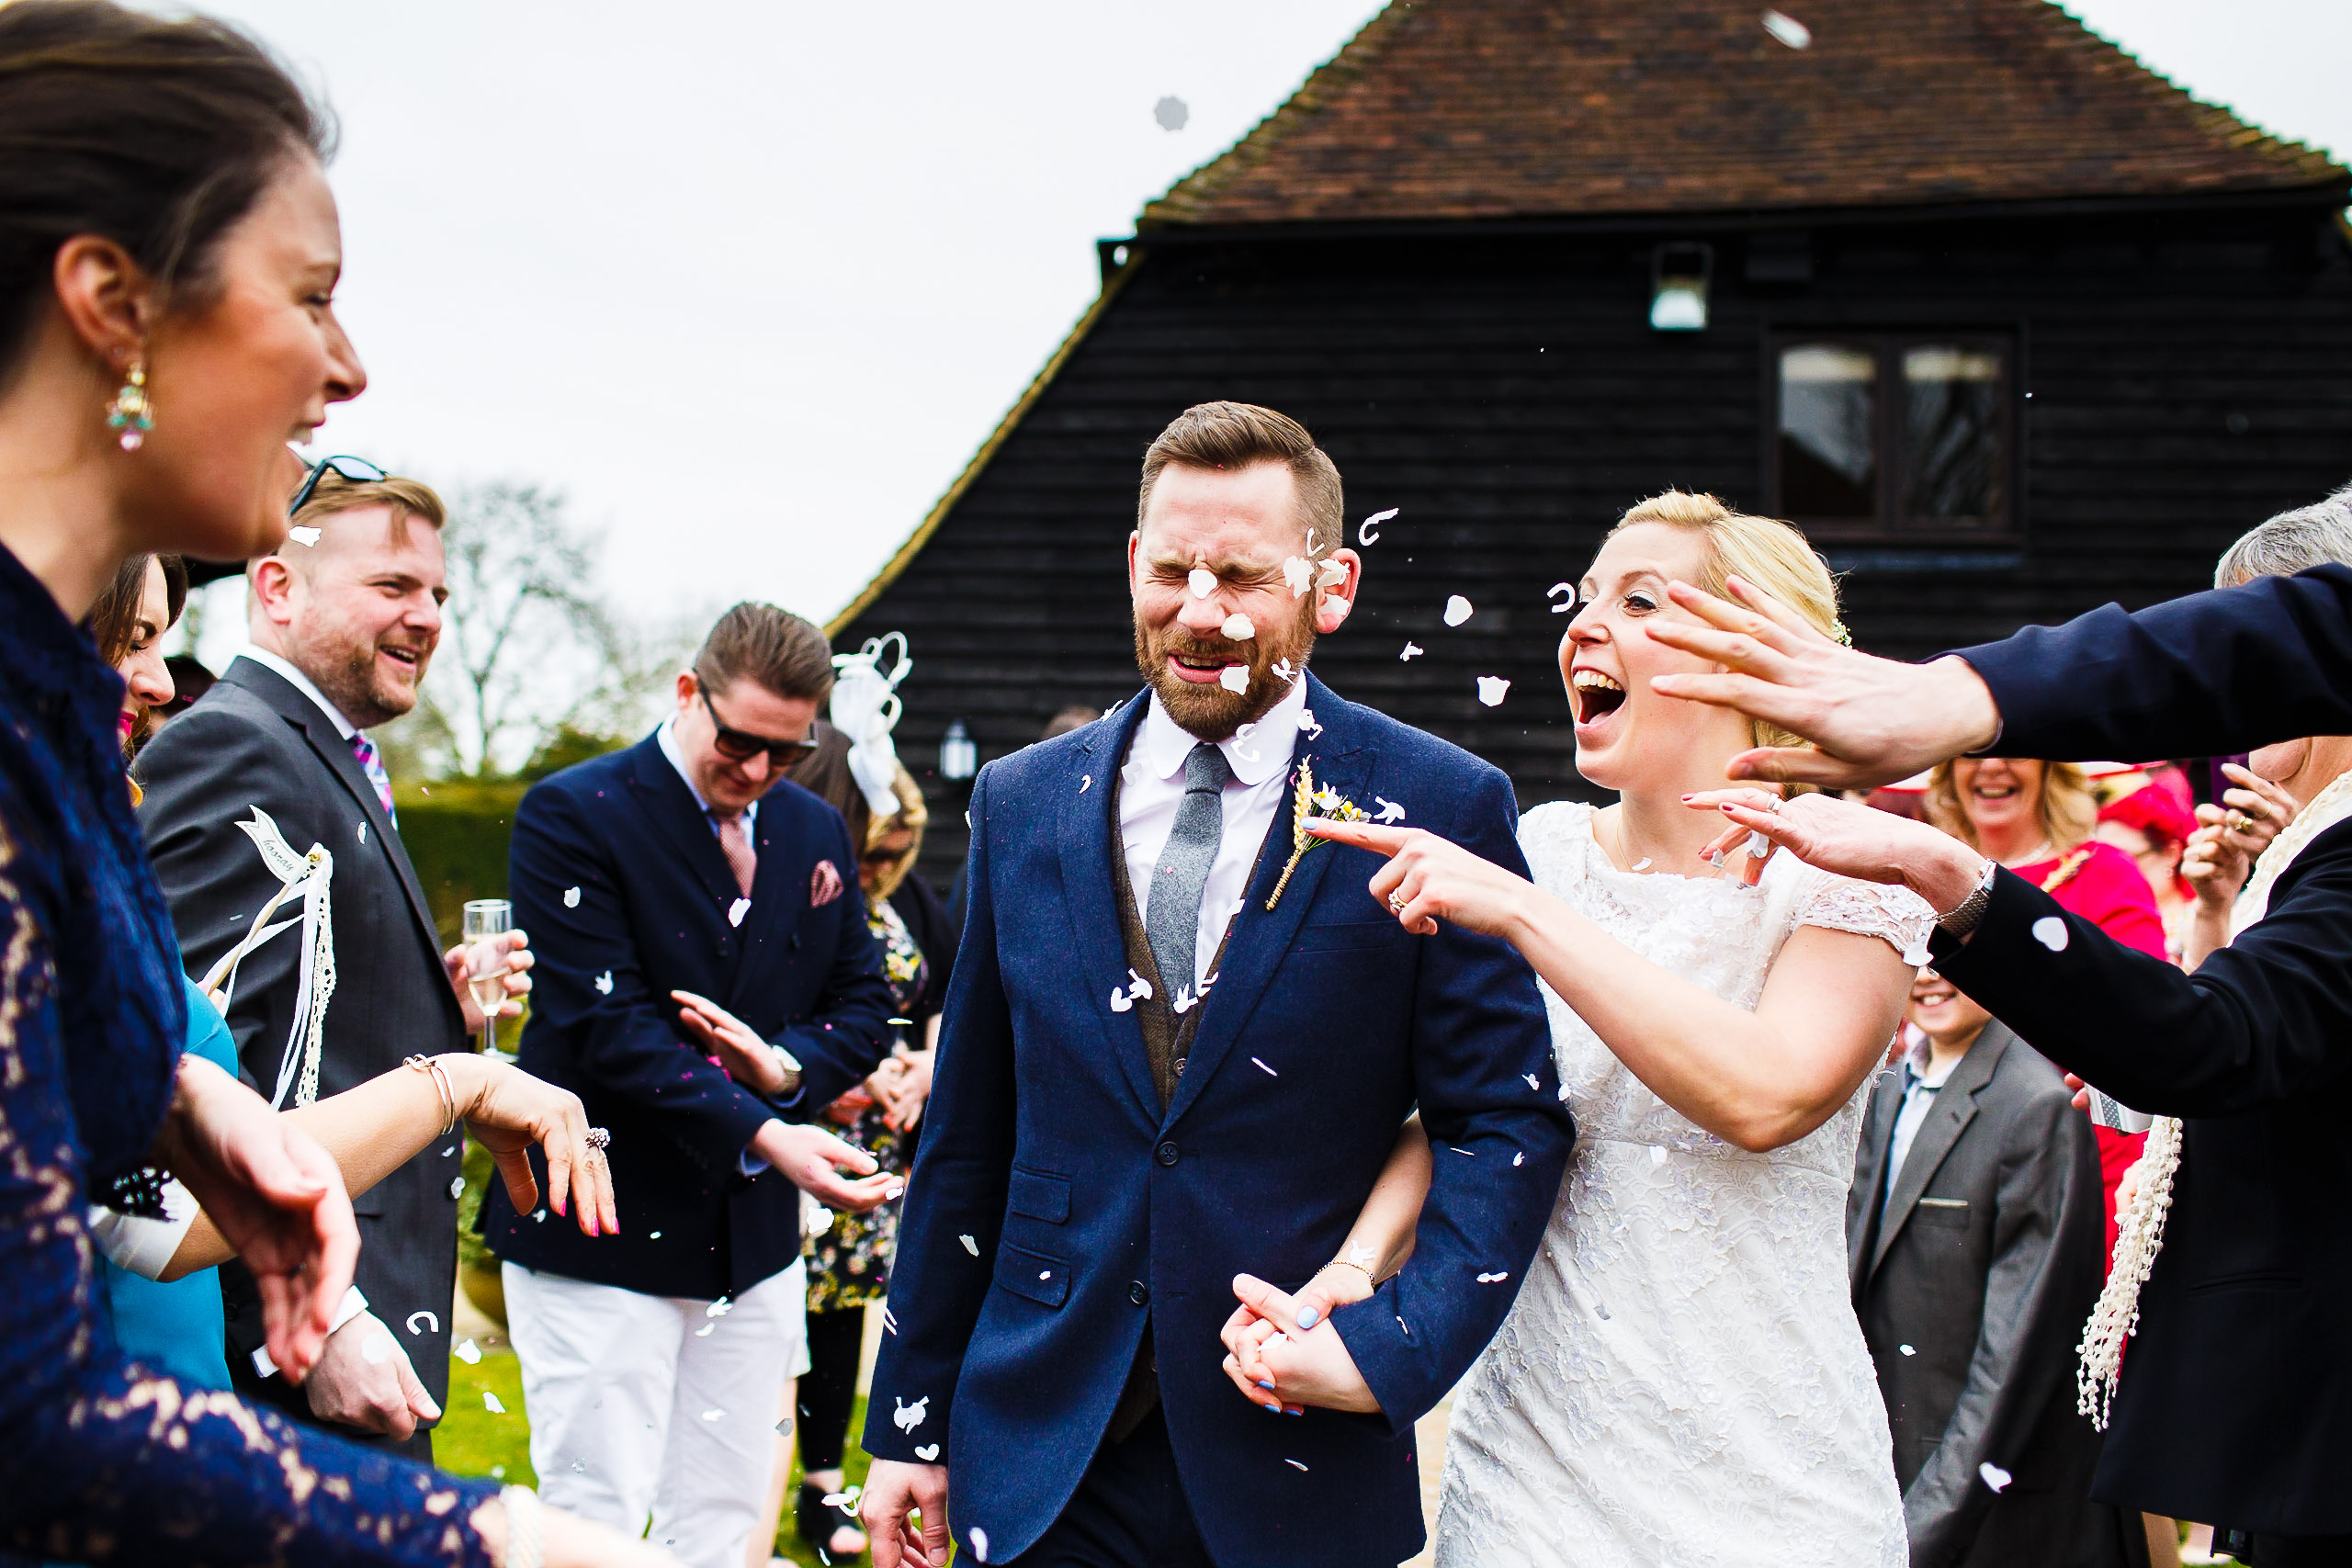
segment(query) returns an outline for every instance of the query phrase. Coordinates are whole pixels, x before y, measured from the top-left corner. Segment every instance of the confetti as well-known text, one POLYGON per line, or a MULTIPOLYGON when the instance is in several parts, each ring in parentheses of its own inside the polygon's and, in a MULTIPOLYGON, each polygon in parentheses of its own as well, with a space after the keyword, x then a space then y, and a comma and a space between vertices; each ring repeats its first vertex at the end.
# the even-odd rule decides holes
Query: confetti
POLYGON ((1247 744, 1258 727, 1254 722, 1239 725, 1233 738, 1235 754, 1243 761, 1255 762, 1261 760, 1261 752, 1247 744))
POLYGON ((1114 1012, 1123 1013, 1132 1010, 1133 1000, 1125 991, 1115 987, 1109 996, 1109 1006, 1114 1012))
POLYGON ((1294 599, 1303 596, 1313 584, 1313 563, 1305 558, 1294 555, 1285 559, 1283 570, 1286 586, 1293 592, 1294 599))
POLYGON ((427 1332, 438 1332, 440 1326, 436 1314, 431 1311, 422 1309, 410 1314, 405 1323, 406 1330, 413 1336, 427 1332), (421 1319, 424 1327, 418 1326, 421 1319))
POLYGON ((493 1479, 503 1479, 505 1473, 505 1467, 502 1465, 492 1466, 491 1474, 493 1479))
POLYGON ((884 1326, 889 1332, 895 1335, 898 1331, 894 1315, 886 1304, 883 1309, 882 1315, 884 1326))
POLYGON ((1246 667, 1238 664, 1226 666, 1219 674, 1219 684, 1228 691, 1239 694, 1246 693, 1249 683, 1249 672, 1246 667))
POLYGON ((1915 1348, 1908 1344, 1900 1344, 1898 1348, 1899 1353, 1905 1357, 1914 1357, 1917 1353, 1915 1348))
POLYGON ((862 1486, 852 1485, 842 1491, 826 1495, 821 1499, 823 1506, 830 1507, 839 1507, 847 1512, 854 1512, 858 1500, 862 1494, 862 1486))
POLYGON ((714 1319, 722 1317, 733 1309, 735 1303, 729 1298, 722 1296, 710 1303, 706 1309, 706 1316, 714 1319))
POLYGON ((1666 1163, 1668 1156, 1668 1151, 1663 1146, 1652 1145, 1650 1149, 1651 1161, 1654 1167, 1662 1166, 1666 1163))
POLYGON ((1250 1057, 1251 1063, 1271 1077, 1280 1077, 1277 1072, 1257 1056, 1250 1057))
POLYGON ((1476 1152, 1454 1145, 1447 1145, 1452 1151, 1468 1157, 1476 1157, 1476 1152))
POLYGON ((1521 1075, 1532 1090, 1540 1090, 1540 1079, 1537 1074, 1532 1073, 1521 1075))
POLYGON ((1504 1282, 1510 1278, 1508 1271, 1488 1273, 1483 1272, 1476 1276, 1477 1282, 1484 1283, 1504 1282))
POLYGON ((1080 794, 1086 793, 1091 786, 1091 773, 1082 776, 1080 794))
POLYGON ((493 1392, 484 1390, 481 1394, 485 1409, 491 1414, 503 1415, 507 1413, 504 1407, 493 1392))
POLYGON ((1473 604, 1464 596, 1454 594, 1448 597, 1443 613, 1443 623, 1450 627, 1460 626, 1468 620, 1474 613, 1473 604))
POLYGON ((1792 50, 1801 51, 1808 49, 1813 39, 1812 32, 1804 23, 1776 9, 1766 9, 1760 18, 1764 28, 1776 39, 1792 50))
POLYGON ((361 1352, 364 1359, 371 1365, 380 1364, 388 1359, 394 1348, 393 1344, 389 1336, 379 1331, 363 1341, 361 1352))
POLYGON ((1303 1472, 1308 1472, 1308 1466, 1294 1459, 1285 1458, 1283 1462, 1303 1472))
POLYGON ((1189 987, 1181 987, 1171 999, 1170 1005, 1173 1012, 1181 1016, 1198 1004, 1199 998, 1194 997, 1189 987))
POLYGON ((1398 515, 1401 508, 1390 508, 1374 513, 1363 520, 1359 530, 1359 543, 1367 547, 1375 544, 1379 537, 1375 528, 1398 515))
POLYGON ((1298 672, 1286 657, 1277 660, 1272 669, 1271 673, 1286 683, 1295 682, 1298 672))
POLYGON ((723 1409, 712 1408, 701 1412, 701 1419, 707 1422, 715 1422, 723 1418, 726 1414, 723 1409))
POLYGON ((1205 569, 1194 568, 1189 572, 1187 581, 1190 592, 1196 599, 1205 599, 1216 591, 1217 584, 1216 576, 1205 569))
POLYGON ((548 1211, 544 1208, 535 1211, 532 1217, 536 1223, 544 1223, 547 1217, 548 1211))
POLYGON ((779 1420, 776 1424, 775 1430, 778 1436, 788 1436, 793 1428, 793 1419, 788 1416, 779 1420))
POLYGON ((1368 1244, 1358 1244, 1351 1247, 1348 1255, 1348 1262, 1368 1270, 1375 1258, 1377 1250, 1368 1244))
POLYGON ((459 1359, 469 1364, 479 1364, 481 1359, 481 1352, 474 1339, 469 1337, 457 1348, 454 1353, 459 1359))
POLYGON ((452 1179, 448 1190, 450 1198, 454 1200, 460 1196, 465 1187, 465 1180, 461 1176, 452 1179))
POLYGON ((984 1563, 987 1560, 988 1552, 988 1542, 985 1529, 976 1526, 969 1532, 972 1548, 976 1559, 984 1563))
POLYGON ((2064 919, 2053 916, 2047 916, 2036 920, 2030 929, 2033 938, 2054 954, 2066 950, 2070 940, 2069 929, 2064 919))
POLYGON ((649 1233, 649 1239, 661 1239, 663 1233, 659 1230, 654 1230, 649 1233))
POLYGON ((1387 823, 1403 820, 1407 814, 1403 807, 1375 795, 1374 799, 1382 808, 1372 818, 1375 822, 1387 823))
POLYGON ((288 536, 294 542, 309 547, 316 547, 322 536, 322 530, 315 526, 302 525, 288 528, 288 536))
POLYGON ((1408 640, 1400 655, 1400 661, 1408 660, 1424 652, 1424 649, 1408 640))
POLYGON ((1546 599, 1566 595, 1564 602, 1552 606, 1551 614, 1571 614, 1576 608, 1577 597, 1572 584, 1564 581, 1555 584, 1546 591, 1546 599))
POLYGON ((1152 986, 1131 966, 1128 971, 1132 984, 1128 993, 1131 1000, 1149 999, 1154 994, 1152 986))
POLYGON ((971 1235, 958 1235, 958 1240, 970 1256, 977 1258, 980 1255, 976 1240, 971 1235))
POLYGON ((1634 864, 1630 869, 1636 873, 1647 870, 1653 863, 1649 857, 1644 857, 1634 864))
POLYGON ((730 905, 727 917, 730 927, 740 927, 751 906, 751 900, 747 897, 739 897, 730 905))
POLYGON ((1041 1281, 1049 1280, 1052 1276, 1050 1270, 1041 1270, 1038 1277, 1041 1281))
POLYGON ((1751 859, 1760 860, 1770 853, 1772 841, 1760 832, 1751 832, 1744 847, 1746 854, 1751 859))
POLYGON ((1319 738, 1324 726, 1317 722, 1311 710, 1303 708, 1299 712, 1299 728, 1313 738, 1319 738))
POLYGON ((1923 944, 1907 949, 1902 956, 1902 963, 1916 969, 1928 967, 1932 962, 1932 953, 1923 944))
POLYGON ((356 830, 357 842, 364 845, 367 838, 367 826, 363 823, 357 826, 356 830))
POLYGON ((909 1433, 923 1422, 927 1415, 928 1396, 922 1397, 910 1405, 894 1396, 893 1423, 904 1433, 909 1433))
POLYGON ((1523 1151, 1515 1153, 1512 1164, 1514 1168, 1523 1166, 1525 1157, 1523 1151))
POLYGON ((1331 588, 1342 585, 1347 581, 1347 568, 1336 559, 1326 559, 1318 569, 1316 584, 1319 588, 1331 588))
POLYGON ((1189 109, 1186 102, 1180 97, 1170 95, 1160 97, 1155 104, 1153 113, 1156 123, 1168 132, 1181 131, 1189 120, 1189 109))
POLYGON ((1478 699, 1485 706, 1497 706, 1501 704, 1511 683, 1509 679, 1490 676, 1476 677, 1478 699))
POLYGON ((1990 1489, 1997 1493, 2003 1491, 2013 1480, 2012 1473, 1988 1461, 1984 1461, 1979 1465, 1979 1473, 1990 1489))
POLYGON ((581 902, 582 889, 575 886, 566 889, 563 897, 564 906, 569 908, 577 908, 581 902))
POLYGON ((919 1459, 926 1462, 933 1462, 936 1461, 940 1451, 940 1445, 935 1443, 916 1447, 915 1451, 919 1459))
POLYGON ((599 975, 594 984, 594 987, 601 995, 610 995, 614 987, 614 982, 611 971, 607 970, 599 975))
POLYGON ((716 1326, 716 1323, 707 1323, 696 1330, 695 1337, 709 1337, 716 1326))
POLYGON ((1247 615, 1238 612, 1227 616, 1219 628, 1222 636, 1231 640, 1246 640, 1255 638, 1255 626, 1247 615))

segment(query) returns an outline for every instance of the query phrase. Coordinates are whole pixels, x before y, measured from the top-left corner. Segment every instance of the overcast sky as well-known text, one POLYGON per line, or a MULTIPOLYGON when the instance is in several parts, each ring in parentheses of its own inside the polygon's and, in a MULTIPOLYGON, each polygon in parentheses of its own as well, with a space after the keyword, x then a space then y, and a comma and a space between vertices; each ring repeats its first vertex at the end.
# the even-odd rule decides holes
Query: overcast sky
MULTIPOLYGON (((334 177, 347 254, 340 307, 372 375, 368 394, 331 416, 320 450, 359 453, 444 484, 505 477, 561 487, 582 520, 605 529, 605 583, 628 610, 662 619, 756 594, 821 619, 844 604, 926 513, 1096 292, 1095 238, 1127 234, 1140 205, 1233 142, 1378 9, 1372 0, 921 0, 838 6, 797 0, 693 0, 656 6, 598 0, 221 0, 208 6, 260 34, 326 91, 344 127, 334 177), (1172 95, 1190 111, 1182 130, 1163 130, 1153 108, 1172 95)), ((2352 102, 2340 73, 2352 50, 2348 0, 2084 0, 2069 9, 2185 86, 2269 130, 2352 155, 2352 102)))

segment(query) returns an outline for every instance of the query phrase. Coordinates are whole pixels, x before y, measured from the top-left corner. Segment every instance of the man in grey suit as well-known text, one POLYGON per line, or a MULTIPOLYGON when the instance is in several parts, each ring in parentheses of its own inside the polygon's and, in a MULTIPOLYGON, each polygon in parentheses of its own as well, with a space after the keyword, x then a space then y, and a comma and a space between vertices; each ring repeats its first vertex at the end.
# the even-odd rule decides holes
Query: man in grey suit
POLYGON ((2145 1568, 2147 1546, 2137 1517, 2088 1499, 2100 1436, 2075 1408, 2075 1346, 2101 1286, 2105 1211, 2095 1137, 2057 1069, 1932 970, 1916 981, 1907 1017, 1927 1037, 1872 1089, 1847 1212, 1853 1298, 1887 1406, 1914 1568, 2031 1562, 2055 1568, 2145 1568))
MULTIPOLYGON (((406 1056, 461 1050, 481 1021, 460 978, 463 949, 441 955, 430 908, 397 834, 390 782, 366 730, 412 708, 439 634, 444 577, 440 499, 413 479, 346 483, 330 469, 296 518, 287 545, 248 566, 249 645, 204 698, 163 730, 140 756, 141 819, 191 974, 200 976, 237 943, 279 884, 238 823, 262 808, 298 856, 317 842, 334 855, 330 904, 337 978, 326 1009, 315 1089, 322 1099, 400 1067, 406 1056)), ((392 1449, 426 1461, 448 1379, 448 1318, 455 1283, 460 1140, 450 1133, 354 1201, 363 1242, 354 1285, 319 1365, 298 1389, 261 1360, 262 1319, 252 1279, 235 1263, 222 1266, 230 1371, 240 1391, 346 1437, 376 1435, 392 1449)), ((240 963, 228 1017, 245 1078, 266 1096, 278 1085, 302 991, 300 928, 278 933, 240 963)))

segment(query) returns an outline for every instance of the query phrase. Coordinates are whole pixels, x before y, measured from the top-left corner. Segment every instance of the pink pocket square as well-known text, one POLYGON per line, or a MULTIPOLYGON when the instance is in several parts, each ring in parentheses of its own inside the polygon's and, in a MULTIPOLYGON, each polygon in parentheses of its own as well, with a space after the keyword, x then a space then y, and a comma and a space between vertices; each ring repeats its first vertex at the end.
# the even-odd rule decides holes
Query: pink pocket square
POLYGON ((812 908, 824 907, 841 897, 843 891, 843 882, 840 873, 830 860, 820 860, 812 871, 808 902, 812 908))

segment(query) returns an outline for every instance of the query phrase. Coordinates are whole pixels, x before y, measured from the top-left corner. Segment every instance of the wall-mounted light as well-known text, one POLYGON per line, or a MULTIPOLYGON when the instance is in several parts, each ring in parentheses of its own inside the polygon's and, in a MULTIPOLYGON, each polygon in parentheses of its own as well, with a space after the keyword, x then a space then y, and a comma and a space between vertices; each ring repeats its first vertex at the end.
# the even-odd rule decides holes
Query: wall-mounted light
POLYGON ((978 749, 962 719, 951 721, 941 741, 939 752, 939 771, 942 777, 950 781, 962 781, 974 777, 978 767, 978 749))
POLYGON ((1707 327, 1713 248, 1704 243, 1669 243, 1657 245, 1653 251, 1653 287, 1649 319, 1652 329, 1663 332, 1701 331, 1707 327))

